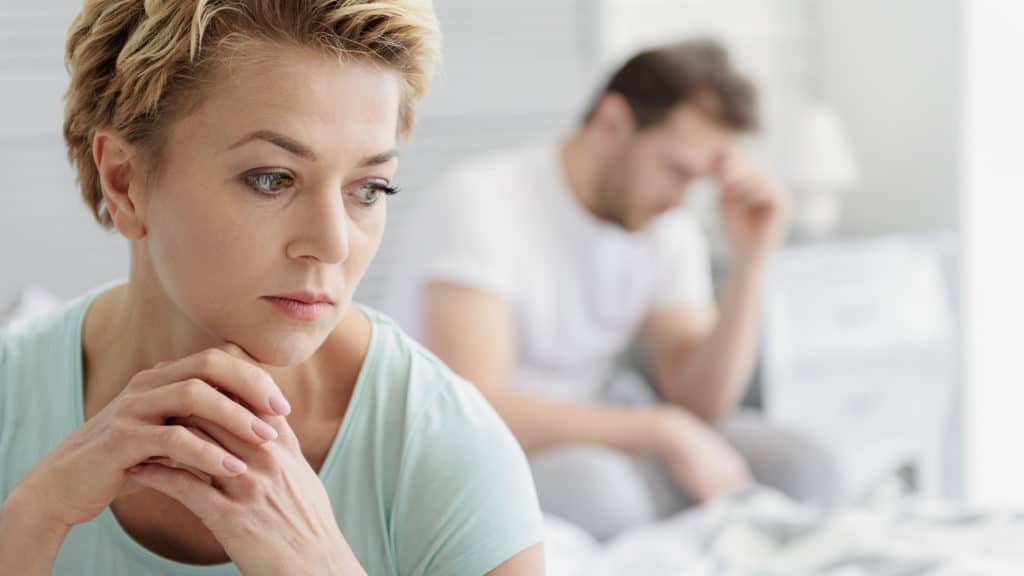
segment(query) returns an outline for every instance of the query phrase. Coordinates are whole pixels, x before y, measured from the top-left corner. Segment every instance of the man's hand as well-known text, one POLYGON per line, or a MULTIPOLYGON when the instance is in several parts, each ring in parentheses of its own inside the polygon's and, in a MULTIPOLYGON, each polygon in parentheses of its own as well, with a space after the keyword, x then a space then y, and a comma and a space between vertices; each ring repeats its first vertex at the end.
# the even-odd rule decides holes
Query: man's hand
POLYGON ((720 185, 720 213, 725 231, 736 259, 742 262, 760 262, 776 248, 784 236, 789 205, 788 196, 777 183, 754 166, 736 151, 731 151, 716 167, 715 177, 720 185))
POLYGON ((735 449, 730 446, 712 429, 695 417, 676 406, 665 406, 655 412, 656 424, 655 453, 662 461, 679 487, 699 503, 704 503, 742 488, 751 482, 752 478, 745 460, 735 449))

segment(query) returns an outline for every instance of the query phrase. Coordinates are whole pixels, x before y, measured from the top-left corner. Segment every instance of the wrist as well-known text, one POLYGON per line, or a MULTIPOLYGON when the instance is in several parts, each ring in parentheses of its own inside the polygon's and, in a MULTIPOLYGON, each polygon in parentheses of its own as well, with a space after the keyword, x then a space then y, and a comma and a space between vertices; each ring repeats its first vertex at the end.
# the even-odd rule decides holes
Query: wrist
POLYGON ((19 532, 30 534, 40 539, 63 539, 72 527, 60 519, 60 515, 48 509, 48 505, 52 503, 52 499, 41 497, 37 491, 23 483, 15 486, 14 490, 10 493, 0 509, 0 526, 6 528, 16 524, 19 532))
POLYGON ((58 507, 59 498, 54 497, 54 493, 46 487, 46 480, 42 474, 38 474, 37 468, 42 467, 38 465, 33 467, 22 481, 16 484, 4 503, 5 508, 9 502, 12 509, 16 510, 17 518, 25 518, 32 522, 32 528, 43 534, 66 535, 74 526, 66 521, 65 510, 58 507))
POLYGON ((301 560, 298 564, 294 557, 287 561, 281 558, 279 562, 275 562, 275 569, 262 573, 286 575, 313 575, 327 574, 343 576, 367 576, 366 572, 361 565, 339 529, 336 536, 325 541, 322 540, 297 555, 301 560))
POLYGON ((335 574, 342 574, 346 576, 367 576, 366 572, 361 565, 353 552, 344 537, 339 534, 339 538, 340 542, 333 548, 338 553, 333 557, 334 563, 334 570, 330 573, 335 574))
POLYGON ((53 563, 70 527, 58 522, 53 522, 48 514, 40 514, 35 501, 29 497, 24 489, 19 490, 17 486, 0 507, 0 573, 11 573, 16 567, 19 574, 50 574, 53 563))
POLYGON ((763 271, 772 252, 771 248, 765 247, 750 247, 746 248, 733 250, 732 268, 735 274, 743 274, 749 276, 759 276, 763 271))
POLYGON ((654 409, 650 421, 652 425, 649 434, 649 451, 659 456, 670 453, 675 453, 688 436, 687 431, 693 424, 694 417, 683 409, 669 405, 663 405, 654 409))

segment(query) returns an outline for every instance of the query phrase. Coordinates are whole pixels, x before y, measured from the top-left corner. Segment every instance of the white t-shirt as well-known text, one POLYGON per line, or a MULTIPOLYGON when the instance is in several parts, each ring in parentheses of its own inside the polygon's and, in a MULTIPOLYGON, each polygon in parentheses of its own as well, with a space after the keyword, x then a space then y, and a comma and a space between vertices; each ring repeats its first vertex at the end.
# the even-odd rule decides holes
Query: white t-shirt
POLYGON ((649 313, 658 308, 712 305, 713 299, 707 242, 697 221, 683 209, 664 214, 643 230, 633 233, 594 217, 573 197, 563 173, 559 146, 551 144, 479 158, 449 173, 423 200, 425 207, 416 212, 416 224, 399 233, 396 287, 391 312, 416 336, 421 335, 420 302, 424 285, 432 280, 454 282, 498 294, 510 304, 516 325, 519 355, 512 385, 556 400, 595 400, 649 313))

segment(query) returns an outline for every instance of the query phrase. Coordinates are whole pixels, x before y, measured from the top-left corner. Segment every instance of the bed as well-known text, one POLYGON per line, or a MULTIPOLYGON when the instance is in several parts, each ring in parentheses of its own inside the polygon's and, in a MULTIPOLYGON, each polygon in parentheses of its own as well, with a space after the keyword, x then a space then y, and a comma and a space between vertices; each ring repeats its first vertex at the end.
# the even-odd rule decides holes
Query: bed
POLYGON ((609 575, 651 576, 706 575, 729 576, 995 576, 1024 574, 1024 514, 977 510, 945 502, 902 497, 880 497, 872 501, 825 510, 800 505, 771 490, 755 487, 640 529, 633 530, 604 543, 597 543, 581 530, 555 517, 546 517, 546 551, 550 576, 599 576, 609 575))

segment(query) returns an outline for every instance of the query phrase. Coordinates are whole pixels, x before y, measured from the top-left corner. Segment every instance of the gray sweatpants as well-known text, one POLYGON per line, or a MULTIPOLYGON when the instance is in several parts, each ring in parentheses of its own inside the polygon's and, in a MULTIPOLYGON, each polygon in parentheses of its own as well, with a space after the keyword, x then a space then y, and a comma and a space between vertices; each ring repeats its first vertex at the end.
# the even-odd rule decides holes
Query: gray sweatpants
MULTIPOLYGON (((598 539, 608 539, 629 528, 651 523, 680 511, 691 505, 692 501, 674 483, 668 473, 654 457, 631 454, 591 445, 577 445, 550 450, 531 457, 530 461, 541 507, 544 511, 569 521, 585 529, 598 539)), ((803 502, 827 505, 837 499, 839 488, 837 469, 831 455, 810 438, 767 424, 752 412, 741 412, 726 420, 719 430, 724 439, 744 455, 756 481, 803 502)), ((625 404, 646 403, 627 398, 625 404)), ((616 404, 622 398, 611 398, 616 404)))

